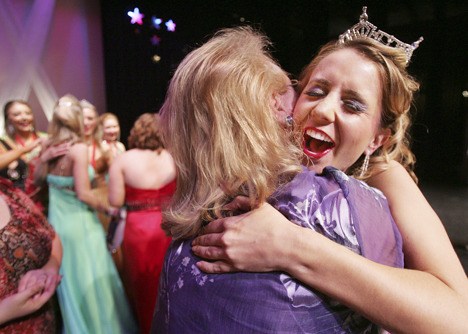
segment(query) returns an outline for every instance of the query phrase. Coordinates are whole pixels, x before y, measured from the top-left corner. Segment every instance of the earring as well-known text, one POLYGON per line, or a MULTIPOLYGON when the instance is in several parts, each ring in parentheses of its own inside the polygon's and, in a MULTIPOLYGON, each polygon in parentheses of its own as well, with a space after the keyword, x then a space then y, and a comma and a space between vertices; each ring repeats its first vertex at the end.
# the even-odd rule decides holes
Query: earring
POLYGON ((8 123, 7 128, 8 135, 12 136, 15 132, 14 126, 11 124, 9 124, 8 123))
POLYGON ((294 122, 293 119, 293 117, 289 115, 290 116, 286 116, 285 121, 285 122, 288 127, 292 127, 294 122))
POLYGON ((367 171, 368 167, 369 167, 370 155, 368 154, 366 154, 362 165, 361 167, 361 171, 359 177, 361 177, 362 178, 367 171))

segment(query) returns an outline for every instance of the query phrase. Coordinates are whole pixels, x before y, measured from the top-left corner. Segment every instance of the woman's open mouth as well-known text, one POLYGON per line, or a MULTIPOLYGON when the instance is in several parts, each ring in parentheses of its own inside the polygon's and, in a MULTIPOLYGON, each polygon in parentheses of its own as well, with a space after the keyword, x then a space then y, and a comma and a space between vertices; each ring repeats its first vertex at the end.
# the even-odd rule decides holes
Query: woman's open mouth
POLYGON ((334 142, 327 134, 322 131, 315 128, 308 128, 304 130, 303 137, 303 150, 306 155, 314 159, 320 159, 332 150, 335 146, 334 142))

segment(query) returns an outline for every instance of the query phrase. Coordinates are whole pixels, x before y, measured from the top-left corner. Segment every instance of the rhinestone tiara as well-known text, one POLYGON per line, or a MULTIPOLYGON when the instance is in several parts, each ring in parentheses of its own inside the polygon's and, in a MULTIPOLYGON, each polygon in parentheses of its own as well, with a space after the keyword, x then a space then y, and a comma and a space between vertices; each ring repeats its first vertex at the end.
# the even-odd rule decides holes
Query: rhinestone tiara
POLYGON ((361 38, 370 38, 375 40, 387 46, 401 49, 405 52, 406 56, 406 60, 407 64, 410 61, 413 51, 418 48, 420 43, 424 40, 422 36, 418 40, 411 44, 407 44, 402 42, 393 36, 383 31, 377 29, 377 27, 369 22, 367 12, 367 5, 362 8, 363 12, 360 16, 359 22, 345 32, 339 36, 339 43, 343 43, 347 41, 356 39, 361 38))

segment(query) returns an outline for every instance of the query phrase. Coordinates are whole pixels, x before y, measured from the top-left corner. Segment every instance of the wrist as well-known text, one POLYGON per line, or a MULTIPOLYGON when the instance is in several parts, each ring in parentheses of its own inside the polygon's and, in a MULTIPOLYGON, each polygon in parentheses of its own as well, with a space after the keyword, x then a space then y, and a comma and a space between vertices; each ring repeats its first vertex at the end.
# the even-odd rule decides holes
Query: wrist
POLYGON ((281 263, 281 270, 286 272, 295 277, 300 277, 305 272, 310 273, 313 269, 315 263, 314 259, 319 256, 320 252, 315 246, 316 244, 318 234, 314 231, 291 223, 285 234, 283 249, 283 252, 279 258, 283 260, 281 263))
POLYGON ((296 225, 289 222, 286 227, 282 233, 282 237, 280 243, 276 246, 277 252, 274 257, 278 259, 278 270, 286 272, 291 274, 291 271, 300 263, 300 259, 298 256, 297 248, 301 243, 302 227, 296 225))
POLYGON ((7 322, 15 318, 15 312, 16 306, 14 302, 13 303, 13 298, 15 298, 15 294, 8 296, 0 300, 0 325, 2 325, 7 322))
POLYGON ((55 258, 51 257, 44 267, 42 267, 43 270, 49 272, 53 274, 59 274, 60 266, 60 264, 55 258))
POLYGON ((106 214, 112 217, 116 217, 119 216, 119 209, 115 207, 109 206, 106 210, 106 214))

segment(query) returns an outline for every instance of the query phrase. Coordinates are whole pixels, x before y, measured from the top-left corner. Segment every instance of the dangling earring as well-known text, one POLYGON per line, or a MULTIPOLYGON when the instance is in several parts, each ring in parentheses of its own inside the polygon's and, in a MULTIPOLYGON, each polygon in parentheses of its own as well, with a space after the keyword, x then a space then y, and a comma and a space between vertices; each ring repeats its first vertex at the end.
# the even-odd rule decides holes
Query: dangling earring
POLYGON ((15 133, 15 129, 13 125, 12 124, 8 124, 7 127, 7 131, 9 136, 11 136, 15 133))
POLYGON ((289 115, 290 116, 286 116, 285 120, 285 124, 289 127, 292 127, 294 122, 293 119, 293 117, 289 115))
POLYGON ((370 155, 368 154, 366 154, 362 165, 361 167, 361 171, 359 177, 361 177, 362 178, 367 171, 368 167, 369 167, 370 155))

